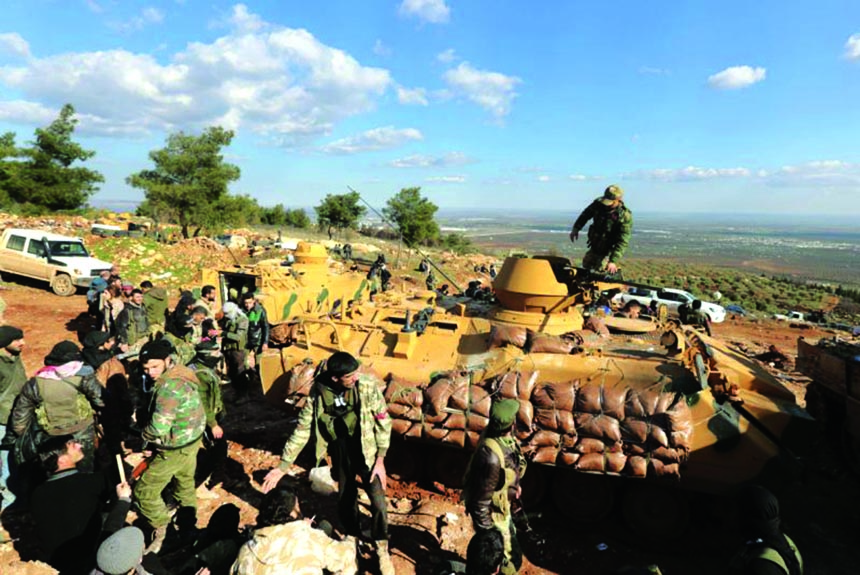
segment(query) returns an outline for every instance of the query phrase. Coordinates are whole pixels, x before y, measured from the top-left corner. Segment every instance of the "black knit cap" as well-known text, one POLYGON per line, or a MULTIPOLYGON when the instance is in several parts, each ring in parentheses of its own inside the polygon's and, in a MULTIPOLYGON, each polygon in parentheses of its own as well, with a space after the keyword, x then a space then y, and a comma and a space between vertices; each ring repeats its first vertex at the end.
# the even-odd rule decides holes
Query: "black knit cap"
POLYGON ((24 334, 22 330, 16 327, 7 325, 5 326, 0 326, 0 348, 4 348, 8 346, 13 342, 24 337, 24 334))
POLYGON ((56 366, 63 365, 70 362, 82 360, 79 347, 72 341, 66 340, 58 343, 54 346, 49 354, 45 358, 43 363, 47 366, 56 366))
POLYGON ((326 370, 329 375, 336 377, 340 377, 351 373, 357 370, 360 364, 357 359, 350 354, 346 352, 339 351, 334 353, 328 360, 326 364, 326 370))
POLYGON ((84 347, 87 348, 95 349, 99 347, 112 337, 109 332, 103 331, 92 331, 87 333, 82 342, 84 347))
POLYGON ((144 363, 152 359, 161 360, 165 360, 175 351, 173 346, 169 340, 165 339, 158 339, 147 343, 142 347, 139 356, 139 362, 144 363))

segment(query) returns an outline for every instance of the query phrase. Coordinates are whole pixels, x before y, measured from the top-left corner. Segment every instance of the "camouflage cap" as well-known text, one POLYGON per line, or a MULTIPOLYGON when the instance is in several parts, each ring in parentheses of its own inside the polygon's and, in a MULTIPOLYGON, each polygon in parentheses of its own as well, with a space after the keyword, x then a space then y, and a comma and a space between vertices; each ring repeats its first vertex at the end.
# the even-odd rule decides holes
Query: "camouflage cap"
POLYGON ((606 188, 604 192, 603 197, 600 201, 605 205, 610 205, 623 197, 624 192, 622 188, 616 185, 611 185, 606 188))
POLYGON ((491 407, 490 416, 490 426, 496 430, 503 430, 512 426, 516 418, 517 413, 519 409, 519 401, 515 399, 503 399, 494 401, 491 407))

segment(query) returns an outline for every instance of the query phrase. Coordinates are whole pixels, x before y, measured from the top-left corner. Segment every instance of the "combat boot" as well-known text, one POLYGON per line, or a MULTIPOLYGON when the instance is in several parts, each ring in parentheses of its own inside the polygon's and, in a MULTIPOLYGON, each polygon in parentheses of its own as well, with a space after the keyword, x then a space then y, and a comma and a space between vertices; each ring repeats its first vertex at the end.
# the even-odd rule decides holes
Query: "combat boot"
POLYGON ((389 545, 387 540, 377 540, 375 543, 379 566, 380 575, 395 575, 395 571, 389 552, 389 545))

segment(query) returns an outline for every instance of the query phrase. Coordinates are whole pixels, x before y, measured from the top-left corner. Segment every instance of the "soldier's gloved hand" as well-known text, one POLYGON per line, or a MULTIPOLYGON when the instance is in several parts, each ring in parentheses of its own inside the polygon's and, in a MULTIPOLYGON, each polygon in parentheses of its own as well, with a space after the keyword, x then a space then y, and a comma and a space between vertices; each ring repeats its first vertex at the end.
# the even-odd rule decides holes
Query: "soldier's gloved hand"
POLYGON ((576 242, 579 236, 579 234, 578 230, 572 230, 569 235, 571 242, 576 242))
POLYGON ((613 262, 609 262, 606 269, 609 274, 613 274, 617 273, 618 269, 617 265, 613 262))

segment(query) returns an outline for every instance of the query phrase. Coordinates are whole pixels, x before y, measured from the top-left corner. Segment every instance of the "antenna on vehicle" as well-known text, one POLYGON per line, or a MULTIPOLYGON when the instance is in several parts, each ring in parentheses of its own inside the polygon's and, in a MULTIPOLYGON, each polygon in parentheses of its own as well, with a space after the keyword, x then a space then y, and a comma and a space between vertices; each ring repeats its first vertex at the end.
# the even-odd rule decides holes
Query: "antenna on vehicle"
MULTIPOLYGON (((418 247, 414 247, 415 251, 420 255, 450 283, 459 292, 459 296, 464 294, 463 289, 458 285, 456 281, 449 276, 445 271, 434 263, 433 260, 418 247)), ((402 233, 398 227, 387 219, 384 215, 377 210, 361 196, 362 195, 350 186, 346 187, 352 192, 358 194, 359 199, 388 226, 398 233, 399 238, 402 242, 402 233)))

